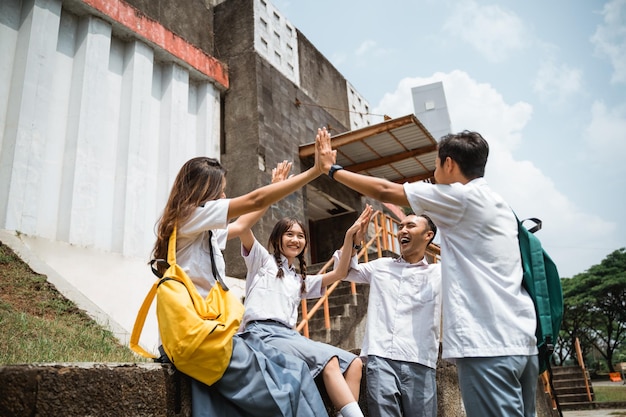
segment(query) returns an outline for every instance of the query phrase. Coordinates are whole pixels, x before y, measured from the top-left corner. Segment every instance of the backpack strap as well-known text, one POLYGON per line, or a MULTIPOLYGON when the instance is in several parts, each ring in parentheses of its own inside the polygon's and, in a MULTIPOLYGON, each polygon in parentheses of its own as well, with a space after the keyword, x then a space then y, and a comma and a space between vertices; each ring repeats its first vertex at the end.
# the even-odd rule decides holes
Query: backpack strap
POLYGON ((170 236, 168 243, 168 247, 167 262, 170 266, 176 264, 176 245, 177 229, 176 225, 175 225, 170 236))
POLYGON ((523 225, 523 223, 527 221, 531 221, 535 223, 536 224, 532 227, 526 229, 531 233, 535 234, 534 233, 542 229, 542 222, 540 219, 536 218, 529 218, 519 221, 519 218, 518 221, 519 222, 523 225))
MULTIPOLYGON (((130 348, 136 353, 146 358, 155 359, 159 358, 139 345, 139 341, 145 322, 149 310, 156 295, 157 289, 162 280, 160 279, 153 283, 140 308, 135 321, 129 343, 130 348)), ((167 263, 172 266, 176 261, 176 225, 169 239, 167 263)), ((150 263, 152 271, 157 277, 162 278, 162 274, 156 269, 156 264, 165 260, 160 259, 153 259, 150 263)))
POLYGON ((144 326, 146 317, 149 309, 155 297, 159 281, 157 279, 154 283, 145 298, 141 306, 134 324, 130 339, 130 348, 135 352, 144 357, 152 359, 157 357, 147 351, 139 345, 139 338, 144 326))
POLYGON ((212 241, 212 238, 213 234, 212 230, 209 230, 209 248, 211 260, 211 264, 212 270, 213 275, 216 280, 220 284, 224 291, 229 291, 228 287, 222 279, 218 271, 215 263, 214 252, 212 241))

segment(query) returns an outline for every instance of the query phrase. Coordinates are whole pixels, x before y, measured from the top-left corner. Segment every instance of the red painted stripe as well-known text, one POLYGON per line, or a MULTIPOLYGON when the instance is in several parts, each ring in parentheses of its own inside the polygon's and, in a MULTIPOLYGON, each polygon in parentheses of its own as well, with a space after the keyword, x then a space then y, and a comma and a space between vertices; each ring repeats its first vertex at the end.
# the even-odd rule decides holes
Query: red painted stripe
POLYGON ((226 66, 221 62, 167 29, 159 23, 145 16, 133 7, 120 0, 81 0, 86 4, 109 17, 148 41, 153 43, 174 56, 182 60, 203 74, 211 78, 225 88, 229 88, 229 81, 226 66))

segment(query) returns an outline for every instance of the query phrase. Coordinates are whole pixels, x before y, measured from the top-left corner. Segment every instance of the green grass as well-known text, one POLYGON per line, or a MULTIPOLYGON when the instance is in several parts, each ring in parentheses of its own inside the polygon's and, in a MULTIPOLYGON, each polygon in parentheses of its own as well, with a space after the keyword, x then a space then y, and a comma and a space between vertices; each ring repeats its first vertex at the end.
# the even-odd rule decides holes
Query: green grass
POLYGON ((35 273, 24 263, 5 245, 0 243, 0 340, 0 364, 48 363, 53 362, 135 362, 142 361, 127 347, 121 345, 111 332, 101 327, 84 312, 60 294, 53 285, 46 281, 46 277, 35 273))
POLYGON ((600 385, 602 386, 594 386, 593 389, 595 396, 595 400, 598 402, 626 402, 626 385, 622 385, 608 386, 600 385))

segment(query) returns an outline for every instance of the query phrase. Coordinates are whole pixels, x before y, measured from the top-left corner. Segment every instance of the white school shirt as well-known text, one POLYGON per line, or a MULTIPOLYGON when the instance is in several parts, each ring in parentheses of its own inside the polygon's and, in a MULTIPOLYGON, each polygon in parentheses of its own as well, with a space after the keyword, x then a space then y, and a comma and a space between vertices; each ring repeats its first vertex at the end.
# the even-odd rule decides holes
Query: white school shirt
MULTIPOLYGON (((412 264, 401 258, 396 259, 385 257, 364 263, 358 263, 355 255, 351 260, 349 273, 344 280, 353 282, 370 284, 370 289, 367 314, 366 328, 361 350, 361 357, 373 355, 389 359, 416 363, 436 369, 439 347, 441 312, 441 269, 439 264, 428 264, 425 259, 417 263, 412 264)), ((335 251, 335 262, 338 262, 341 251, 335 251)))
POLYGON ((414 212, 427 214, 438 227, 441 238, 442 272, 443 358, 484 357, 519 355, 532 355, 537 353, 535 333, 536 325, 536 316, 532 300, 522 285, 522 266, 517 234, 517 222, 511 209, 502 198, 491 189, 483 178, 477 178, 466 184, 457 183, 449 185, 418 182, 404 184, 405 193, 414 212))
POLYGON ((301 275, 297 273, 294 264, 290 268, 285 257, 281 254, 284 278, 277 278, 278 267, 274 258, 256 239, 248 254, 242 244, 242 253, 247 267, 245 309, 241 327, 243 330, 247 323, 254 320, 276 320, 292 328, 296 325, 299 305, 302 298, 318 298, 324 295, 326 289, 322 287, 322 275, 307 275, 305 280, 306 286, 305 294, 301 294, 301 275))
POLYGON ((221 250, 225 248, 228 234, 227 228, 228 222, 227 216, 230 199, 219 199, 209 201, 194 210, 188 220, 178 227, 177 233, 176 250, 177 263, 188 275, 202 297, 206 297, 216 281, 212 272, 209 244, 212 244, 216 267, 221 277, 225 278, 225 262, 221 250), (209 230, 213 230, 213 238, 209 243, 209 230))

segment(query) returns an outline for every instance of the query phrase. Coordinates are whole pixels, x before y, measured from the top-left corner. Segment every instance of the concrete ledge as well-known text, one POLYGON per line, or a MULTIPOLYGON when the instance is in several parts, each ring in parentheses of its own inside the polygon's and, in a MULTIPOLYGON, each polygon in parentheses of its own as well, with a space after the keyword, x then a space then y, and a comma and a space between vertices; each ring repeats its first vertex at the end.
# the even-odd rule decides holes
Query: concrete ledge
MULTIPOLYGON (((190 379, 179 372, 174 372, 171 365, 152 363, 49 363, 0 366, 0 416, 75 417, 149 417, 191 417, 191 396, 190 379)), ((458 388, 455 365, 445 363, 437 368, 437 386, 438 417, 464 417, 465 413, 458 388)), ((556 411, 551 409, 550 399, 542 391, 542 381, 538 380, 537 417, 556 417, 556 411)), ((365 416, 369 415, 365 395, 366 376, 364 372, 361 384, 361 393, 359 404, 365 416)), ((323 389, 321 393, 330 417, 336 413, 323 389)), ((615 403, 596 403, 597 407, 615 405, 615 403)))
POLYGON ((186 417, 191 415, 190 385, 188 379, 179 373, 174 373, 171 366, 153 363, 140 364, 66 363, 54 364, 12 365, 0 367, 0 416, 24 416, 53 417, 64 416, 93 416, 158 417, 162 416, 186 417))

